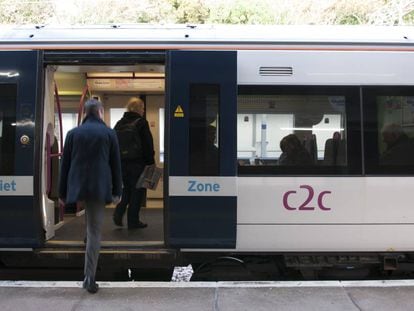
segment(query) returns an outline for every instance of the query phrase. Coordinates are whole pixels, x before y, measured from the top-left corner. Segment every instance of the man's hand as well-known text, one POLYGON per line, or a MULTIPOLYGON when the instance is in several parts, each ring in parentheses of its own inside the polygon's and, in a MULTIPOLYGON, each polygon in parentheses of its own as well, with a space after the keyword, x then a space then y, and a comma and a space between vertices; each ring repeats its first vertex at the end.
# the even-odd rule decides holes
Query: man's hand
POLYGON ((119 196, 112 196, 112 200, 113 204, 117 205, 121 200, 121 197, 119 196))

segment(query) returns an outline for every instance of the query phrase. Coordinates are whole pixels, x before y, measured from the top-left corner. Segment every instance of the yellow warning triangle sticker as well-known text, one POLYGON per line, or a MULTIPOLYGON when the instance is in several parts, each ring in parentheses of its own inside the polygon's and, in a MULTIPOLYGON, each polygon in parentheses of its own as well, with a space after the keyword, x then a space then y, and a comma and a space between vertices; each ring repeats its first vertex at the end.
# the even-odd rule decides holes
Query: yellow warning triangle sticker
POLYGON ((184 112, 181 106, 179 104, 175 110, 174 115, 174 117, 184 117, 184 112))

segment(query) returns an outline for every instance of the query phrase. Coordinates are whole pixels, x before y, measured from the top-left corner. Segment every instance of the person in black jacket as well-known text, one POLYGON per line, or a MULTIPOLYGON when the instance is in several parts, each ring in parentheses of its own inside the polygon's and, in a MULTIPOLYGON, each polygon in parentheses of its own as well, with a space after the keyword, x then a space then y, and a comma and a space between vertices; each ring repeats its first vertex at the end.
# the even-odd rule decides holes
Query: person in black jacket
POLYGON ((305 166, 312 165, 312 159, 309 153, 306 149, 302 144, 299 139, 295 134, 290 134, 282 138, 280 142, 280 149, 283 151, 277 163, 282 166, 305 166))
POLYGON ((81 125, 69 131, 66 137, 62 159, 59 187, 59 197, 62 203, 69 203, 84 202, 86 214, 87 232, 87 239, 85 256, 84 281, 83 286, 89 293, 96 293, 98 289, 95 278, 101 239, 101 229, 103 222, 105 204, 112 202, 119 202, 122 190, 121 163, 117 137, 115 131, 107 127, 102 120, 103 114, 103 107, 101 102, 94 99, 86 101, 84 108, 85 117, 81 125))
POLYGON ((128 102, 124 115, 116 124, 114 128, 117 133, 120 144, 121 161, 122 165, 123 193, 121 202, 117 205, 113 215, 113 221, 118 226, 123 226, 122 218, 128 206, 127 219, 128 229, 144 228, 148 225, 140 220, 139 213, 145 194, 145 189, 141 188, 137 189, 136 184, 146 165, 154 165, 154 155, 153 140, 147 120, 144 117, 145 107, 144 103, 140 98, 132 97, 128 102))

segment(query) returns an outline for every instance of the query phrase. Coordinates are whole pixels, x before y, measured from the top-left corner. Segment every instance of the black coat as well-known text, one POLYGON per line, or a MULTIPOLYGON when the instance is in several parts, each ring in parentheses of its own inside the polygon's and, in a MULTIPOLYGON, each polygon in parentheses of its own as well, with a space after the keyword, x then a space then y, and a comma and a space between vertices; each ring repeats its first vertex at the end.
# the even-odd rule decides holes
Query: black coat
POLYGON ((107 127, 105 123, 97 117, 89 116, 84 121, 82 125, 69 131, 66 137, 61 166, 59 189, 59 197, 63 199, 67 204, 87 200, 94 200, 107 203, 112 202, 112 196, 121 196, 122 190, 122 184, 120 154, 117 137, 115 131, 107 127))
POLYGON ((116 124, 114 128, 115 129, 120 126, 131 123, 138 119, 140 119, 136 124, 136 131, 139 138, 141 142, 142 148, 142 155, 137 159, 131 162, 137 162, 142 165, 151 165, 155 163, 154 158, 154 153, 153 138, 151 133, 149 127, 148 121, 146 120, 137 113, 133 112, 125 112, 123 116, 116 124))

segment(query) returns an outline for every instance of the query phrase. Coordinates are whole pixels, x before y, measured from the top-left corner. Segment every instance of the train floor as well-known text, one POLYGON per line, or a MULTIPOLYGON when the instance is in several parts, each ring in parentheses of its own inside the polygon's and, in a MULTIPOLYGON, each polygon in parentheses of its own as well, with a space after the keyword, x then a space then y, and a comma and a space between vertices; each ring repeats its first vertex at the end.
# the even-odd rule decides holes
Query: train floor
MULTIPOLYGON (((148 242, 161 242, 164 240, 163 225, 163 209, 155 207, 142 207, 140 214, 140 220, 149 225, 146 228, 129 230, 127 227, 127 219, 125 214, 123 221, 124 227, 118 227, 113 223, 112 216, 114 209, 113 207, 105 207, 105 213, 104 222, 102 230, 102 242, 129 242, 133 243, 148 242)), ((48 242, 53 242, 53 244, 57 244, 60 242, 79 242, 84 240, 86 232, 85 217, 84 213, 78 216, 74 214, 69 215, 65 215, 63 223, 55 232, 55 236, 48 242)))
POLYGON ((257 311, 280 310, 293 310, 297 311, 306 310, 330 311, 335 310, 365 310, 386 311, 412 310, 414 302, 414 283, 411 279, 406 281, 375 281, 344 282, 336 281, 312 282, 218 282, 205 283, 194 282, 98 282, 100 289, 96 294, 92 295, 80 288, 82 282, 0 282, 0 307, 1 311, 16 310, 73 310, 169 310, 232 311, 253 310, 257 311))

